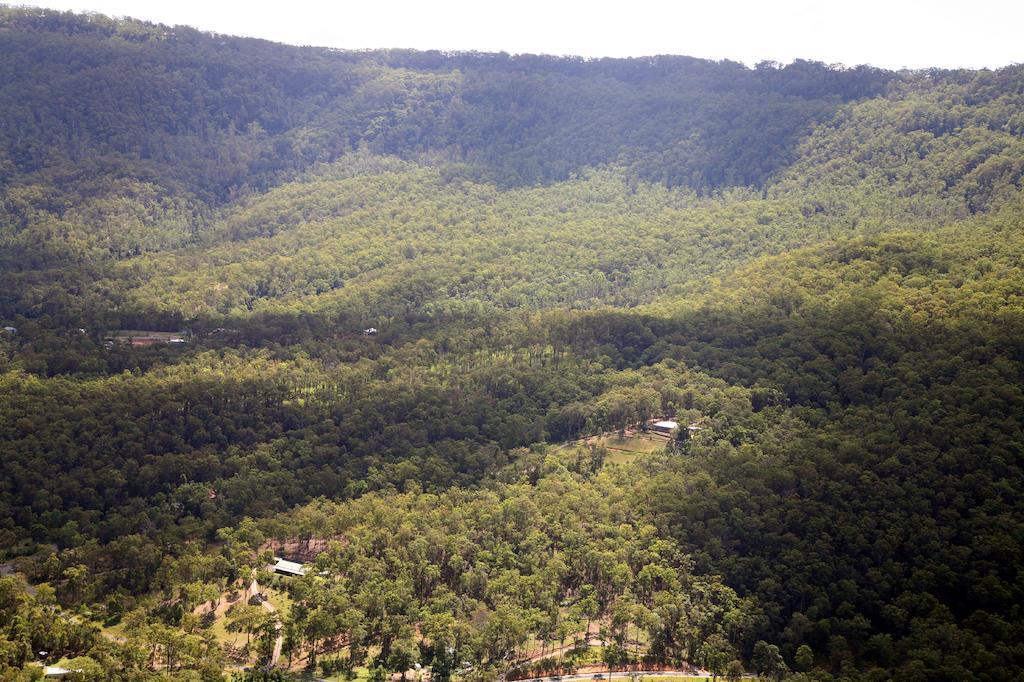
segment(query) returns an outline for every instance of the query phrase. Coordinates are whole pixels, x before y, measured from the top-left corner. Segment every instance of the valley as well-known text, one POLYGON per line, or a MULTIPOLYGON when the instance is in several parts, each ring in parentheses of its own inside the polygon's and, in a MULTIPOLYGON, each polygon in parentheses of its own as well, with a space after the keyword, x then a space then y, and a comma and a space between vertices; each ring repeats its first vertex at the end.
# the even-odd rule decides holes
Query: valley
POLYGON ((531 680, 720 678, 811 680, 1013 680, 1024 670, 1024 69, 895 71, 808 62, 744 64, 679 57, 597 59, 480 53, 302 48, 99 15, 0 7, 0 539, 0 679, 30 681, 57 665, 73 680, 531 680), (274 557, 302 563, 303 574, 273 574, 274 557))

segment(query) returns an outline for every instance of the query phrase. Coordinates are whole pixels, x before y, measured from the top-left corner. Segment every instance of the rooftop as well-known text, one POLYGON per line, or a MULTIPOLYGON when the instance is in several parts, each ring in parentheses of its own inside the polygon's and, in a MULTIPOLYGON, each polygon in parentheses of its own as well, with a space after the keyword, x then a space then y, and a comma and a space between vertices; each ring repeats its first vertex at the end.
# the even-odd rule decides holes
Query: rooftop
POLYGON ((44 666, 44 677, 62 677, 76 671, 74 671, 58 666, 44 666))
POLYGON ((279 557, 274 557, 274 563, 269 567, 276 572, 300 576, 305 575, 306 570, 303 564, 296 562, 286 560, 279 557))

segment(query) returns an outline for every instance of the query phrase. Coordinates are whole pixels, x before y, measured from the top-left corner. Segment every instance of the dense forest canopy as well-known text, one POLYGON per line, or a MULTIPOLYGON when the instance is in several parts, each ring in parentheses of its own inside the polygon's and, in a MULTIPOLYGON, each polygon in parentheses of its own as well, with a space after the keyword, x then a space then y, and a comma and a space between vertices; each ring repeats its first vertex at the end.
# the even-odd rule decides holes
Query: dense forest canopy
POLYGON ((699 666, 715 675, 820 680, 1015 680, 1024 673, 1024 70, 896 72, 808 63, 746 65, 671 56, 595 60, 525 55, 301 48, 94 15, 0 7, 0 677, 32 680, 57 663, 81 680, 321 677, 381 680, 422 667, 439 680, 521 678, 583 670, 699 666), (274 553, 306 562, 305 576, 272 577, 266 569, 274 553), (682 426, 659 441, 645 425, 666 417, 682 426), (250 597, 256 579, 276 611, 250 597))

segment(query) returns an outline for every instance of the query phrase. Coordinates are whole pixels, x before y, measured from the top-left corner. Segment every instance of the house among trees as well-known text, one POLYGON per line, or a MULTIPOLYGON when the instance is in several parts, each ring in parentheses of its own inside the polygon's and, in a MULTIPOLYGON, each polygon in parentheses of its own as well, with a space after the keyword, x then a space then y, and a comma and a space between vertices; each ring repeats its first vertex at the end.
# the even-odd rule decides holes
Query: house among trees
POLYGON ((671 420, 659 420, 653 422, 650 427, 651 430, 658 433, 671 434, 678 426, 678 422, 671 420))
POLYGON ((375 327, 371 327, 363 330, 363 335, 366 336, 373 336, 377 335, 378 331, 375 327))
POLYGON ((269 568, 274 572, 278 574, 294 577, 305 576, 306 570, 303 564, 297 562, 289 561, 279 557, 274 557, 274 562, 269 568))
POLYGON ((120 330, 112 333, 104 338, 108 345, 121 344, 134 346, 169 345, 178 345, 187 343, 189 332, 184 331, 172 332, 137 330, 120 330))

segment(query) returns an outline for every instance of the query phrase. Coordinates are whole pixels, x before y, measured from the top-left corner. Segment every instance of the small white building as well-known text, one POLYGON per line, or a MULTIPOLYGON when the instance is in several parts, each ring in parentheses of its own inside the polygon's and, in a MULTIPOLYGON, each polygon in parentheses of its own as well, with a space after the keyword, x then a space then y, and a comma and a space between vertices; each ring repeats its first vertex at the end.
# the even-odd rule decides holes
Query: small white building
POLYGON ((651 430, 660 433, 671 434, 678 426, 678 422, 671 420, 659 420, 661 421, 656 421, 651 424, 651 430))
POLYGON ((279 557, 274 557, 274 563, 269 568, 277 574, 290 576, 294 577, 299 576, 303 576, 307 573, 303 564, 296 562, 286 560, 279 557))
POLYGON ((45 678, 62 678, 74 672, 78 672, 58 666, 44 666, 43 673, 45 678))

